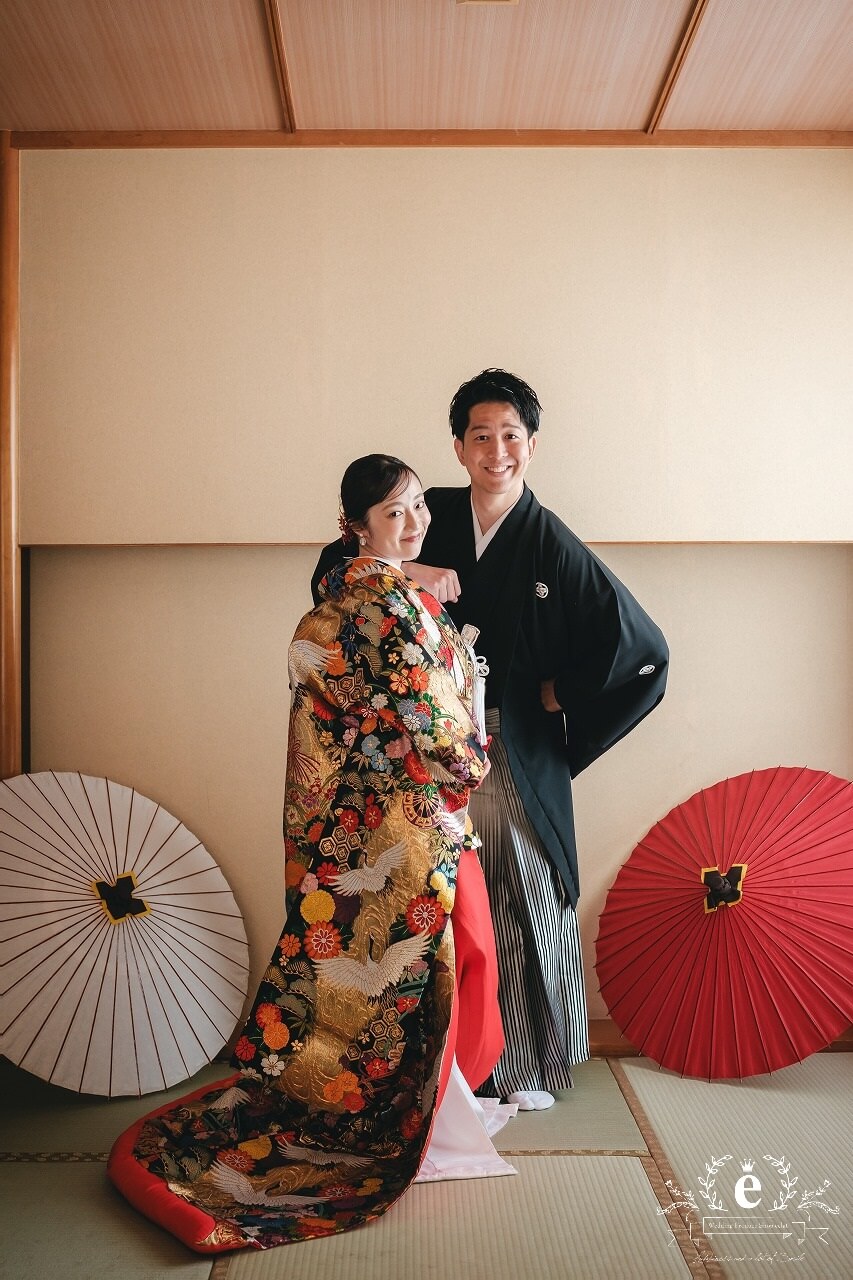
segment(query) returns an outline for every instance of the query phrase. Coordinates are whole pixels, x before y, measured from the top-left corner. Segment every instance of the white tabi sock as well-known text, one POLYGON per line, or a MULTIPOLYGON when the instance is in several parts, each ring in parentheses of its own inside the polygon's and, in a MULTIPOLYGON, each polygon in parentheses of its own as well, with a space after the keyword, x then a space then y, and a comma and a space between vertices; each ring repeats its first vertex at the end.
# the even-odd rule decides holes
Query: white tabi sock
POLYGON ((517 1103, 519 1111, 542 1110, 550 1108, 555 1102, 554 1096, 546 1091, 526 1090, 508 1094, 505 1101, 509 1103, 517 1103))

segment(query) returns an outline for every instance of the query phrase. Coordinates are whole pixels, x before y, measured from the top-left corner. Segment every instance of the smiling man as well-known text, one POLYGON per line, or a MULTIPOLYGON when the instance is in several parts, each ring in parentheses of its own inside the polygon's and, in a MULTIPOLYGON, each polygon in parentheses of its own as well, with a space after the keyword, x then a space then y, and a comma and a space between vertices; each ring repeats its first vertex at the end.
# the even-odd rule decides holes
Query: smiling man
MULTIPOLYGON (((442 601, 459 629, 467 622, 480 630, 476 648, 489 665, 486 687, 487 729, 492 735, 490 775, 471 799, 470 814, 482 840, 481 858, 491 899, 500 974, 499 997, 507 1048, 482 1092, 494 1091, 526 1110, 552 1106, 554 1090, 572 1087, 571 1066, 588 1058, 588 1029, 580 937, 575 912, 579 887, 570 780, 634 727, 664 696, 669 651, 661 632, 619 580, 553 513, 542 507, 524 481, 536 449, 541 407, 533 388, 508 371, 488 368, 458 389, 449 408, 455 453, 471 479, 469 488, 431 488, 425 495, 432 517, 418 563, 403 565, 407 572, 442 601)), ((340 542, 323 550, 313 583, 346 552, 340 542)))

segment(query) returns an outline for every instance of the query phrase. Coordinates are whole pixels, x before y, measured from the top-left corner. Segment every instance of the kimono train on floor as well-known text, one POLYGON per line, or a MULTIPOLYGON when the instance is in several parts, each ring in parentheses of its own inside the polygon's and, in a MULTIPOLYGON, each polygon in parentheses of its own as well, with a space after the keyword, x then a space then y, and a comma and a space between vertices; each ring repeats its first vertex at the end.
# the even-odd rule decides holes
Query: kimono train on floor
MULTIPOLYGON (((415 1179, 427 1144, 438 1096, 450 1066, 455 964, 452 919, 460 857, 473 857, 467 811, 469 789, 484 775, 485 755, 470 713, 473 677, 471 656, 438 604, 394 567, 363 558, 338 567, 324 585, 324 600, 298 627, 289 651, 292 695, 285 802, 287 920, 233 1054, 240 1073, 141 1119, 116 1142, 109 1163, 110 1178, 136 1207, 201 1253, 276 1245, 347 1230, 380 1216, 415 1179)), ((464 1074, 474 1088, 489 1074, 503 1044, 496 1004, 473 1018, 458 1051, 464 1074)))

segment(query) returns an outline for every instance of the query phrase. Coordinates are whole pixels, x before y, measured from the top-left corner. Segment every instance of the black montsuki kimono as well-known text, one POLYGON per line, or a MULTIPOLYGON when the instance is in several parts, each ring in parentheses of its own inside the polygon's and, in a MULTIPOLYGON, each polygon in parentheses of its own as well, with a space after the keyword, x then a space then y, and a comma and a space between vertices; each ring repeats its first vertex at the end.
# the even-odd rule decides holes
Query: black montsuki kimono
MULTIPOLYGON (((445 606, 458 628, 469 622, 481 630, 476 648, 489 664, 485 705, 500 708, 501 732, 515 783, 528 815, 575 905, 579 887, 570 780, 640 722, 664 697, 669 653, 662 633, 620 581, 525 485, 523 494, 481 556, 476 560, 470 488, 432 488, 425 495, 432 519, 419 559, 422 563, 456 569, 462 587, 459 602, 445 606), (553 678, 563 716, 545 711, 540 698, 541 681, 553 678)), ((324 548, 312 580, 312 589, 336 562, 355 551, 339 541, 324 548)))

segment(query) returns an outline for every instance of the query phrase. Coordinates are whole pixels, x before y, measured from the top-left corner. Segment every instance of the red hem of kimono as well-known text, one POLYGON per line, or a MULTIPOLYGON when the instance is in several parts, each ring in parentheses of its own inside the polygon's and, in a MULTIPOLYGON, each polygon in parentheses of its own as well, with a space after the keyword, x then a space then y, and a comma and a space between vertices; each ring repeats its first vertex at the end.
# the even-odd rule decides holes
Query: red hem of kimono
POLYGON ((479 858, 473 850, 464 850, 457 869, 456 895, 452 915, 454 939, 455 969, 454 993, 440 1070, 436 1100, 418 1167, 418 1172, 428 1152, 437 1115, 446 1091, 454 1057, 465 1080, 472 1092, 489 1077, 506 1045, 497 997, 498 968, 488 892, 479 858))
POLYGON ((149 1219, 169 1232, 194 1251, 204 1254, 214 1254, 253 1246, 251 1241, 232 1240, 208 1243, 219 1225, 217 1220, 171 1191, 165 1181, 147 1170, 134 1156, 134 1150, 142 1129, 147 1121, 173 1109, 182 1102, 187 1102, 217 1090, 225 1090, 240 1079, 235 1073, 222 1081, 213 1082, 198 1089, 181 1099, 171 1101, 141 1117, 119 1136, 112 1147, 107 1166, 107 1176, 132 1206, 149 1219))
POLYGON ((498 966, 489 898, 482 867, 474 850, 465 850, 461 855, 457 873, 456 895, 451 916, 453 928, 458 999, 458 1025, 455 1046, 456 1059, 462 1074, 473 1092, 490 1076, 504 1049, 505 1041, 498 1001, 498 966))

